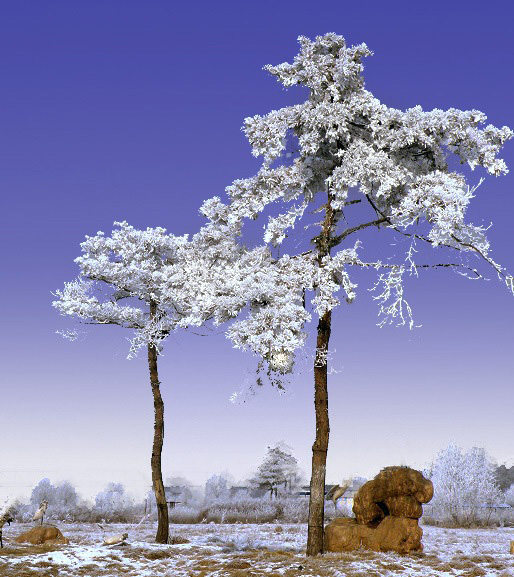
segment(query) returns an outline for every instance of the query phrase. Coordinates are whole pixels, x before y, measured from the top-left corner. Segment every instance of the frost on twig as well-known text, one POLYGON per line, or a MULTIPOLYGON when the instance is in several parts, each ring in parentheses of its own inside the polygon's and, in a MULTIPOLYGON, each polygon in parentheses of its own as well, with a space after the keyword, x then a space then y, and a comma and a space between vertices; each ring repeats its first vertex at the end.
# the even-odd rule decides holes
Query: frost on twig
POLYGON ((394 266, 386 273, 379 274, 377 282, 370 291, 377 291, 381 286, 382 292, 372 297, 379 302, 379 309, 378 316, 385 317, 376 325, 382 328, 387 324, 391 324, 396 323, 396 327, 405 325, 408 318, 410 330, 414 328, 414 324, 411 307, 408 302, 404 299, 403 276, 405 270, 403 266, 394 266))
POLYGON ((55 333, 60 335, 64 338, 72 342, 78 339, 79 333, 77 330, 73 329, 74 330, 56 330, 55 333))

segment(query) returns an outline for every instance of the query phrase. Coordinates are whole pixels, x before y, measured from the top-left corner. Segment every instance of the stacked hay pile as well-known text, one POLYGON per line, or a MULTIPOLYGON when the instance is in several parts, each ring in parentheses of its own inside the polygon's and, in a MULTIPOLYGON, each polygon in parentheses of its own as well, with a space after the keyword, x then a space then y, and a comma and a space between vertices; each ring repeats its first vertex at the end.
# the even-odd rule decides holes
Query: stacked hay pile
POLYGON ((59 529, 52 525, 47 525, 43 526, 37 526, 19 536, 14 540, 19 543, 30 543, 34 545, 47 544, 68 544, 69 540, 65 538, 59 529))
POLYGON ((433 484, 419 472, 408 467, 386 467, 374 479, 364 484, 356 494, 353 507, 355 519, 337 518, 325 527, 325 550, 338 552, 355 550, 363 547, 378 551, 395 551, 401 553, 422 550, 421 538, 422 530, 417 523, 422 514, 422 504, 430 501, 433 495, 433 484))

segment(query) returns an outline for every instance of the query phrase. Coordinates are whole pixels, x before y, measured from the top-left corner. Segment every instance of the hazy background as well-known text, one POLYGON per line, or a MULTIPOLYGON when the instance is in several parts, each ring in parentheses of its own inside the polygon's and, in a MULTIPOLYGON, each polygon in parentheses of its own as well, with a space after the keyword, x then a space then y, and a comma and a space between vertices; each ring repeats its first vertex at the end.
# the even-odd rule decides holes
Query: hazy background
MULTIPOLYGON (((54 333, 71 325, 51 307, 52 293, 78 274, 74 263, 85 235, 111 231, 114 220, 125 220, 139 228, 162 226, 176 234, 195 233, 203 222, 197 211, 203 200, 219 194, 235 179, 254 175, 260 167, 240 129, 244 118, 303 101, 305 92, 283 89, 261 66, 292 60, 298 50, 297 37, 337 32, 351 44, 366 42, 376 55, 365 60, 366 85, 385 105, 400 107, 482 109, 492 124, 514 127, 512 7, 506 2, 471 3, 434 1, 428 4, 367 2, 177 2, 47 0, 3 3, 0 9, 0 156, 2 299, 0 394, 0 494, 25 494, 43 477, 71 480, 86 497, 95 494, 109 481, 119 481, 140 495, 149 487, 153 408, 145 356, 127 361, 129 332, 113 327, 91 327, 73 344, 54 333)), ((490 282, 470 281, 448 270, 428 271, 406 287, 419 329, 376 327, 377 308, 369 292, 374 276, 360 275, 357 302, 336 309, 331 343, 333 372, 329 384, 331 428, 327 481, 335 482, 352 473, 372 478, 384 465, 403 464, 421 467, 451 440, 464 447, 483 446, 500 463, 513 459, 513 297, 489 270, 490 282)), ((312 358, 298 363, 302 370, 285 396, 267 388, 246 402, 230 403, 230 396, 254 379, 255 358, 234 349, 221 330, 207 338, 179 332, 169 338, 159 365, 167 420, 162 469, 165 477, 181 475, 200 485, 210 474, 228 470, 240 481, 257 468, 268 446, 281 439, 290 445, 308 477, 314 429, 312 358)), ((477 224, 494 222, 489 234, 495 260, 514 270, 512 230, 513 174, 498 178, 488 177, 472 203, 468 218, 477 224)), ((509 142, 501 156, 514 168, 514 143, 509 142)), ((474 184, 485 172, 477 169, 469 179, 474 184)))

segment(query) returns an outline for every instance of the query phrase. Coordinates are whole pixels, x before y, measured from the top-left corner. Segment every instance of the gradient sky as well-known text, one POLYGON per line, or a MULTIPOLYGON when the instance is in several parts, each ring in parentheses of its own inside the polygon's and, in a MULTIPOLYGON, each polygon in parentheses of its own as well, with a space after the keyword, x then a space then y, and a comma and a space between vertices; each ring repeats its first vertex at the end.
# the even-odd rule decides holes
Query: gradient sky
MULTIPOLYGON (((337 32, 351 44, 366 42, 375 55, 365 61, 366 87, 387 105, 403 109, 419 104, 425 109, 452 107, 483 110, 492 124, 514 126, 514 61, 513 8, 509 2, 362 2, 191 2, 111 0, 3 2, 0 11, 0 127, 1 255, 3 267, 0 390, 0 496, 26 494, 43 477, 74 482, 85 496, 92 496, 109 481, 119 481, 138 494, 150 485, 150 458, 153 429, 152 397, 145 358, 127 361, 129 332, 115 327, 92 327, 74 344, 54 333, 71 325, 51 307, 52 293, 77 275, 76 258, 85 235, 111 231, 113 220, 125 220, 139 228, 162 226, 174 234, 194 233, 204 223, 197 211, 203 200, 219 194, 235 179, 254 175, 260 167, 240 129, 245 118, 304 100, 305 92, 283 89, 261 66, 292 60, 298 50, 297 37, 337 32)), ((470 281, 448 270, 437 270, 407 283, 407 292, 419 329, 376 327, 377 307, 368 291, 374 277, 360 275, 357 302, 336 309, 331 344, 334 371, 329 378, 331 432, 326 481, 335 482, 352 473, 372 478, 382 467, 400 463, 422 468, 451 440, 465 448, 482 445, 499 463, 513 460, 514 298, 489 270, 490 282, 470 281)), ((266 388, 246 403, 231 403, 228 398, 253 378, 254 358, 233 348, 220 329, 208 338, 180 332, 170 337, 159 365, 167 420, 162 468, 165 477, 182 475, 200 486, 209 475, 227 470, 240 482, 254 472, 269 445, 282 440, 290 445, 308 478, 314 430, 312 360, 305 360, 287 395, 266 388)), ((514 271, 512 228, 514 176, 487 177, 469 209, 469 219, 477 224, 494 222, 489 234, 495 260, 514 271)), ((508 142, 501 156, 514 169, 514 141, 508 142)), ((478 169, 469 177, 472 184, 485 174, 478 169)))

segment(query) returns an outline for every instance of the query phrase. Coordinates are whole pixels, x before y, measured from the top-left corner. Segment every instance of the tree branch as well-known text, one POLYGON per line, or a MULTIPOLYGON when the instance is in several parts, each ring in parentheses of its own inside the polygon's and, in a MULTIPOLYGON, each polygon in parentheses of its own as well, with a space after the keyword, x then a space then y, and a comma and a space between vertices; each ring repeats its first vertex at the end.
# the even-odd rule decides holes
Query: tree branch
POLYGON ((355 232, 370 226, 378 226, 383 223, 390 221, 385 217, 366 223, 364 223, 355 227, 348 229, 341 234, 337 236, 332 238, 330 242, 331 246, 335 246, 344 240, 346 237, 355 232))
POLYGON ((462 241, 454 235, 450 235, 460 244, 469 248, 476 252, 479 256, 487 262, 495 269, 497 273, 507 279, 507 276, 494 262, 485 255, 476 247, 470 243, 466 243, 462 241))
MULTIPOLYGON (((500 275, 507 279, 507 276, 497 264, 486 256, 477 247, 470 243, 463 242, 459 238, 452 234, 452 238, 462 246, 467 247, 474 251, 484 260, 500 275)), ((384 217, 389 222, 390 228, 403 235, 412 238, 416 238, 424 241, 430 244, 434 242, 423 236, 413 233, 407 233, 401 230, 391 223, 390 219, 374 204, 369 195, 366 195, 366 197, 376 213, 384 217)), ((445 244, 438 245, 460 251, 462 250, 458 247, 445 244)), ((480 277, 483 278, 483 276, 478 274, 476 270, 462 265, 457 265, 472 271, 480 277)), ((454 266, 453 264, 448 266, 454 266)))
MULTIPOLYGON (((401 230, 395 225, 391 222, 390 218, 385 215, 374 203, 368 195, 366 195, 367 200, 371 205, 377 214, 385 218, 389 224, 389 227, 400 234, 409 238, 415 238, 426 242, 432 245, 433 241, 421 235, 414 233, 408 233, 401 230)), ((445 244, 438 245, 441 246, 459 251, 460 248, 445 244)))
MULTIPOLYGON (((410 265, 414 268, 449 268, 454 267, 459 268, 463 268, 471 272, 478 278, 484 278, 476 269, 466 266, 460 263, 440 263, 436 264, 422 264, 418 265, 416 264, 410 265)), ((358 261, 351 263, 353 265, 377 269, 382 268, 392 269, 393 268, 401 268, 404 264, 387 264, 379 262, 373 263, 366 263, 358 261)))

